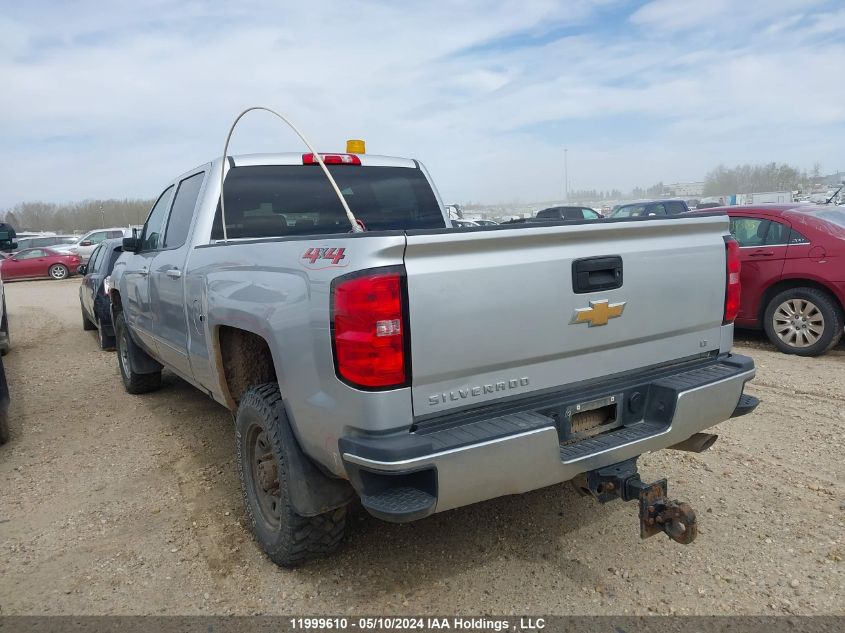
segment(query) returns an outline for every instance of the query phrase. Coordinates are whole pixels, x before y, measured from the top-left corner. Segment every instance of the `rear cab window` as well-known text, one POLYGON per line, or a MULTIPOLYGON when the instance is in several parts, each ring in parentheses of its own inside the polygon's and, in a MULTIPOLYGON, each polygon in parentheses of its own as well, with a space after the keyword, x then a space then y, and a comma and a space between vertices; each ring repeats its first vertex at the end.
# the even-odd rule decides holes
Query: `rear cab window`
MULTIPOLYGON (((227 173, 224 191, 228 239, 274 237, 294 235, 347 233, 351 231, 350 223, 328 180, 318 166, 305 165, 238 166, 227 173)), ((446 224, 432 189, 422 171, 416 168, 330 165, 329 169, 351 210, 369 231, 445 228, 446 224)), ((211 239, 223 239, 220 205, 218 204, 211 239)))

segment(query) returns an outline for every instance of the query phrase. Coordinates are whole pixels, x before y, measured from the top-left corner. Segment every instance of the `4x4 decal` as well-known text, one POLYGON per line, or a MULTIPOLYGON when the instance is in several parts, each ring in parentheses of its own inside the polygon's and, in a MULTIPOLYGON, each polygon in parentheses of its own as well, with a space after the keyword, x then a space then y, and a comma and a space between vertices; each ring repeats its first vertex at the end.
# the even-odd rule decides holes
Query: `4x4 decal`
POLYGON ((306 250, 301 259, 306 261, 305 266, 309 268, 313 268, 317 269, 331 267, 345 267, 349 263, 342 261, 346 259, 345 248, 329 247, 311 247, 306 250))

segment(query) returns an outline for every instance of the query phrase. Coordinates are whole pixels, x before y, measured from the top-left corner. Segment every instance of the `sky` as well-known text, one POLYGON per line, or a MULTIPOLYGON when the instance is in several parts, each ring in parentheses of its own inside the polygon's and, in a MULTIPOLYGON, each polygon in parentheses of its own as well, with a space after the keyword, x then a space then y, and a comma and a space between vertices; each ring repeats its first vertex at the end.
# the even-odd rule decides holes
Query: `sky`
MULTIPOLYGON (((322 2, 159 0, 97 2, 86 0, 0 0, 0 210, 24 201, 62 202, 95 198, 153 198, 177 175, 220 154, 231 122, 246 106, 261 105, 277 109, 294 121, 321 151, 342 151, 348 138, 364 138, 369 153, 414 157, 425 163, 446 202, 503 203, 561 199, 564 192, 564 154, 571 189, 607 189, 701 180, 715 165, 778 161, 809 170, 818 162, 826 174, 845 167, 845 3, 839 0, 657 0, 637 2, 606 0, 457 0, 396 3, 352 0, 322 2)), ((295 136, 267 114, 251 113, 236 130, 230 153, 305 150, 295 136)))

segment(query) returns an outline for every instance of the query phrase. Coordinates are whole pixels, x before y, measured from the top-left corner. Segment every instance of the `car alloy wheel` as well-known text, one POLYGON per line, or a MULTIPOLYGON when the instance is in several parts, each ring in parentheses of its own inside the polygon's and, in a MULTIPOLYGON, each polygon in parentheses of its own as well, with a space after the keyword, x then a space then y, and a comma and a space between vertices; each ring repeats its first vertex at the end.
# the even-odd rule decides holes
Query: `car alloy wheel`
POLYGON ((68 269, 60 264, 57 264, 52 266, 49 270, 50 276, 54 279, 60 280, 65 279, 68 275, 68 269))
POLYGON ((772 327, 779 339, 791 347, 802 348, 808 347, 817 343, 824 333, 825 327, 825 322, 823 314, 815 304, 808 300, 799 298, 792 298, 783 302, 776 308, 772 317, 772 327))

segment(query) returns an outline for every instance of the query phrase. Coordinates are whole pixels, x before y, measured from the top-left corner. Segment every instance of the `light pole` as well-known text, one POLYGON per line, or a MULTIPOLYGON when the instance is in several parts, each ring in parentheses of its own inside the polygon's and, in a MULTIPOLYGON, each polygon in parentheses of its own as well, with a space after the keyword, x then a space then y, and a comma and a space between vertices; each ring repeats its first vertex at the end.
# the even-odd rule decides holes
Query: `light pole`
POLYGON ((565 180, 565 201, 568 202, 569 200, 569 192, 568 169, 568 148, 564 148, 564 158, 565 180))
POLYGON ((99 210, 101 214, 102 220, 102 227, 105 228, 105 216, 103 206, 101 203, 99 206, 99 210))

